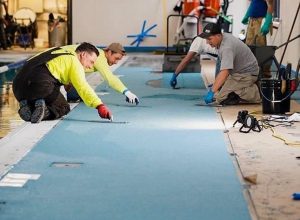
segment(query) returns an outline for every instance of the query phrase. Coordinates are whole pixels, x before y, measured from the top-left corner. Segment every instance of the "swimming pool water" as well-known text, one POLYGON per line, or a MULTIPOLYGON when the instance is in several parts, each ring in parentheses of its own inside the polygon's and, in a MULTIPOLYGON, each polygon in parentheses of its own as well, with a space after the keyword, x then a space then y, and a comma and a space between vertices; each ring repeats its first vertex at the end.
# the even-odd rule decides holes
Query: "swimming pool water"
POLYGON ((14 96, 12 89, 12 81, 16 74, 17 70, 9 70, 9 71, 2 73, 0 73, 0 138, 2 138, 15 128, 24 122, 20 119, 20 118, 17 111, 18 111, 19 106, 17 101, 14 96))

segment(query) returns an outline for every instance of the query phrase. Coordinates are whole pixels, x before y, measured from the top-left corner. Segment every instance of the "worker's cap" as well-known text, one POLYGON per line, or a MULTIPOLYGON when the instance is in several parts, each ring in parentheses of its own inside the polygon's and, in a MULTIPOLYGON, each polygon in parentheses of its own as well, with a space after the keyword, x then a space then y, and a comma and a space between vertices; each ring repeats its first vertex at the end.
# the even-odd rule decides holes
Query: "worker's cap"
POLYGON ((201 38, 205 38, 205 39, 209 37, 217 34, 221 34, 222 33, 221 29, 219 25, 214 23, 210 23, 208 24, 204 27, 203 32, 199 35, 201 38))
POLYGON ((125 55, 126 52, 123 46, 119 43, 112 43, 107 47, 103 49, 106 50, 111 50, 112 52, 119 53, 123 55, 125 55))

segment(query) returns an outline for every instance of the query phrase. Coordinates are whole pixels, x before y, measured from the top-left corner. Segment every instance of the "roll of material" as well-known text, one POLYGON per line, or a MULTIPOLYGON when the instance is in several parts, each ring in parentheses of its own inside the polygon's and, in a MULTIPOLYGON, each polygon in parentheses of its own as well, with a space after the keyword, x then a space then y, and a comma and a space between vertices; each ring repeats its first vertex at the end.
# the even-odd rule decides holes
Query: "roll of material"
POLYGON ((7 64, 9 65, 1 66, 0 69, 0 73, 6 72, 6 71, 19 68, 20 67, 25 63, 27 59, 24 59, 13 63, 7 64))
POLYGON ((1 73, 5 72, 9 70, 8 65, 4 65, 6 66, 1 66, 0 69, 0 73, 1 73))

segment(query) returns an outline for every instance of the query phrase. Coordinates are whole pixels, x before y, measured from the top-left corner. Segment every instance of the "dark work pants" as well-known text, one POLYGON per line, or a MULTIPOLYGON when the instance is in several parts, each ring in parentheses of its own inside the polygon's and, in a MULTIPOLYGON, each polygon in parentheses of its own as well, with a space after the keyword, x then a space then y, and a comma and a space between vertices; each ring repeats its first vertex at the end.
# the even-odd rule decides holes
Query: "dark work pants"
POLYGON ((51 119, 59 118, 65 115, 70 111, 70 107, 68 103, 60 91, 60 87, 62 84, 56 79, 52 75, 49 71, 45 64, 32 67, 28 65, 21 69, 22 70, 18 73, 13 81, 13 91, 16 98, 19 102, 26 99, 28 103, 32 108, 36 99, 44 99, 47 106, 51 113, 51 119))

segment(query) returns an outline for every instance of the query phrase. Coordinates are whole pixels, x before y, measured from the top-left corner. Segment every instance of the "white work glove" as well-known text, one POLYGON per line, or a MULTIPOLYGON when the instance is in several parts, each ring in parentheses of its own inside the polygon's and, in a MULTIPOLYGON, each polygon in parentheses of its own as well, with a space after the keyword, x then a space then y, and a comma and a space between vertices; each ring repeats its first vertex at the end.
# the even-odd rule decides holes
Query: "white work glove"
POLYGON ((125 90, 124 94, 126 97, 126 102, 128 102, 132 104, 135 103, 137 105, 139 104, 139 100, 137 96, 128 90, 125 90))

